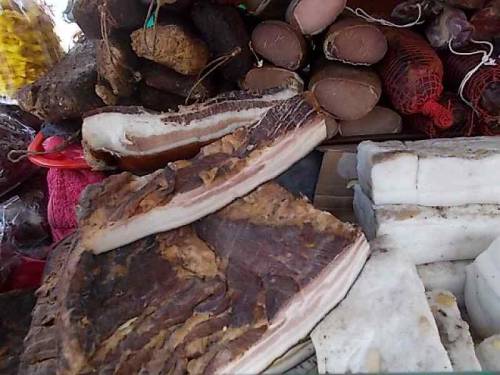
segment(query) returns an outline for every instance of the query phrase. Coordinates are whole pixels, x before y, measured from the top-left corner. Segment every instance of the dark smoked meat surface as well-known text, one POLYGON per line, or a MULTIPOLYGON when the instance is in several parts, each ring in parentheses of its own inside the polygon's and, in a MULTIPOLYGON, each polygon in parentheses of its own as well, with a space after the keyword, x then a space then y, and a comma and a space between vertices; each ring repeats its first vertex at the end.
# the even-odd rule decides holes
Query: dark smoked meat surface
POLYGON ((210 185, 242 171, 250 164, 248 160, 252 152, 266 147, 281 137, 296 130, 318 115, 315 110, 300 94, 273 107, 258 124, 249 129, 240 128, 233 133, 203 148, 197 156, 190 160, 183 160, 172 163, 167 167, 144 177, 138 178, 126 172, 112 176, 102 183, 91 186, 82 196, 80 201, 79 216, 80 228, 88 231, 105 227, 114 222, 121 221, 144 213, 169 202, 174 195, 192 190, 203 185, 210 185))
POLYGON ((0 374, 6 375, 17 374, 19 362, 19 358, 23 350, 23 340, 30 327, 31 315, 32 308, 35 304, 35 296, 33 291, 15 291, 1 294, 0 295, 0 374))
POLYGON ((189 226, 145 238, 124 247, 99 255, 79 249, 78 242, 68 240, 52 257, 35 313, 23 358, 23 374, 47 374, 59 371, 77 374, 109 373, 126 374, 142 373, 155 374, 210 374, 239 357, 265 335, 273 321, 294 295, 300 292, 360 236, 357 229, 315 209, 303 200, 295 198, 276 184, 267 184, 222 210, 189 226))

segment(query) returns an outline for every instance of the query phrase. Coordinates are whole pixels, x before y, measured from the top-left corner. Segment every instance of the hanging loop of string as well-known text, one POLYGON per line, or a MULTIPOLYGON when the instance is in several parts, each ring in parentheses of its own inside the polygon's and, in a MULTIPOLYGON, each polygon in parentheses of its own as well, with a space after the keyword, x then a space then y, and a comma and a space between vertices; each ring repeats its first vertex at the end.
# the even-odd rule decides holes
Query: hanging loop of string
POLYGON ((259 58, 259 57, 255 51, 252 44, 252 40, 251 42, 250 40, 248 45, 250 50, 254 56, 256 60, 257 66, 259 68, 263 67, 264 63, 264 60, 259 58))
POLYGON ((463 102, 466 103, 477 115, 477 110, 472 103, 467 100, 464 96, 465 87, 468 82, 477 71, 483 66, 495 66, 496 64, 495 60, 492 56, 494 49, 493 44, 487 41, 479 41, 472 39, 469 41, 475 44, 484 45, 490 49, 488 51, 482 50, 473 51, 469 52, 461 52, 454 49, 452 45, 454 38, 451 38, 448 43, 450 51, 455 55, 464 56, 468 56, 480 54, 482 55, 481 61, 465 75, 459 87, 458 93, 463 102))
POLYGON ((418 25, 422 24, 426 21, 422 20, 423 15, 422 4, 416 4, 418 11, 418 16, 416 20, 412 22, 405 24, 401 25, 397 24, 391 22, 380 18, 376 18, 372 16, 362 9, 358 8, 354 9, 348 6, 345 8, 357 16, 363 19, 368 22, 373 23, 377 23, 381 25, 386 26, 397 28, 409 28, 418 25))
POLYGON ((185 100, 185 104, 189 104, 188 103, 195 89, 211 74, 217 69, 228 62, 242 52, 241 47, 237 47, 229 53, 221 56, 209 62, 198 76, 198 78, 194 85, 191 88, 185 100))
POLYGON ((117 59, 110 44, 109 37, 110 30, 109 29, 110 18, 105 8, 105 4, 101 4, 98 8, 99 12, 100 24, 101 33, 103 42, 109 57, 111 65, 116 68, 120 67, 123 68, 130 73, 132 78, 135 82, 139 82, 141 78, 140 73, 136 71, 126 64, 122 63, 121 59, 117 59))
POLYGON ((147 49, 154 55, 156 50, 157 34, 157 26, 159 15, 160 9, 163 3, 168 4, 175 3, 175 0, 150 0, 150 2, 144 24, 143 29, 144 39, 144 43, 147 49), (147 40, 147 29, 151 27, 150 24, 151 20, 153 23, 153 43, 152 52, 147 40), (152 12, 154 7, 154 13, 152 12))
POLYGON ((60 144, 49 151, 40 151, 18 150, 10 150, 7 155, 7 159, 12 163, 17 163, 31 156, 44 155, 51 154, 63 151, 76 140, 80 137, 81 130, 79 130, 73 134, 65 140, 60 144))

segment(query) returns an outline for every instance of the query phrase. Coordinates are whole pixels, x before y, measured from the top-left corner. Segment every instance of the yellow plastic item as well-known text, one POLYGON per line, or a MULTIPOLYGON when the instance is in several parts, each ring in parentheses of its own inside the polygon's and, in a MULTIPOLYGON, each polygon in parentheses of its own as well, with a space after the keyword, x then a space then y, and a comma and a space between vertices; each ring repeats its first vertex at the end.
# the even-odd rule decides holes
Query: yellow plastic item
POLYGON ((20 88, 31 83, 47 72, 64 55, 58 38, 54 31, 54 25, 44 6, 36 0, 0 0, 0 95, 10 97, 20 88))

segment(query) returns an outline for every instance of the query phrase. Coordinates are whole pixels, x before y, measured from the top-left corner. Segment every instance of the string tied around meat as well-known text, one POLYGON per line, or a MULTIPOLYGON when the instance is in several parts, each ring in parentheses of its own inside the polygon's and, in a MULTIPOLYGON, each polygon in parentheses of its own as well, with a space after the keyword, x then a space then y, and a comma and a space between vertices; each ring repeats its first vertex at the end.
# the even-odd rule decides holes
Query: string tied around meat
POLYGON ((195 83, 191 88, 185 100, 185 104, 189 104, 188 103, 195 89, 209 76, 217 69, 227 63, 232 59, 241 53, 242 51, 241 47, 237 47, 233 49, 233 50, 226 54, 218 57, 208 63, 200 73, 195 83))
POLYGON ((495 60, 492 56, 494 51, 494 47, 493 44, 487 41, 478 41, 474 39, 470 39, 470 42, 480 45, 484 45, 488 47, 488 51, 482 50, 482 49, 475 51, 465 52, 461 52, 454 49, 452 45, 454 38, 451 38, 448 43, 450 51, 455 55, 464 56, 469 56, 478 54, 482 54, 482 57, 479 63, 468 72, 464 77, 459 87, 458 93, 463 102, 467 104, 474 112, 474 113, 478 114, 477 108, 475 108, 473 104, 465 98, 464 94, 464 90, 466 86, 469 81, 478 70, 483 66, 493 66, 497 65, 495 60))
POLYGON ((263 67, 264 63, 263 59, 259 58, 259 57, 255 51, 253 47, 252 41, 249 41, 248 45, 250 50, 254 56, 256 60, 256 64, 258 68, 259 68, 263 67))
POLYGON ((418 16, 416 20, 412 22, 402 25, 396 24, 381 18, 376 18, 372 16, 365 11, 361 8, 354 9, 348 6, 345 8, 351 12, 355 15, 363 19, 368 22, 372 23, 376 23, 381 25, 386 26, 397 28, 408 28, 422 24, 425 22, 422 18, 423 14, 422 5, 417 3, 416 5, 418 12, 418 16))

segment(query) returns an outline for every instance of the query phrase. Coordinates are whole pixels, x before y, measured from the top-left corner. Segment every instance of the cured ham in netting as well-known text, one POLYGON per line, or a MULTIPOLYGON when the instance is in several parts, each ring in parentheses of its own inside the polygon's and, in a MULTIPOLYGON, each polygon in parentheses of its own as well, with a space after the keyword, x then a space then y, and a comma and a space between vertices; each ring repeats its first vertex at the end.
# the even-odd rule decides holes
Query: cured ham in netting
POLYGON ((443 91, 443 66, 440 59, 430 45, 423 38, 411 31, 399 29, 395 30, 387 28, 383 30, 388 39, 389 50, 379 67, 379 71, 387 94, 393 105, 400 113, 407 115, 420 113, 432 119, 435 126, 442 129, 447 129, 454 123, 450 110, 442 105, 438 101, 443 91))

